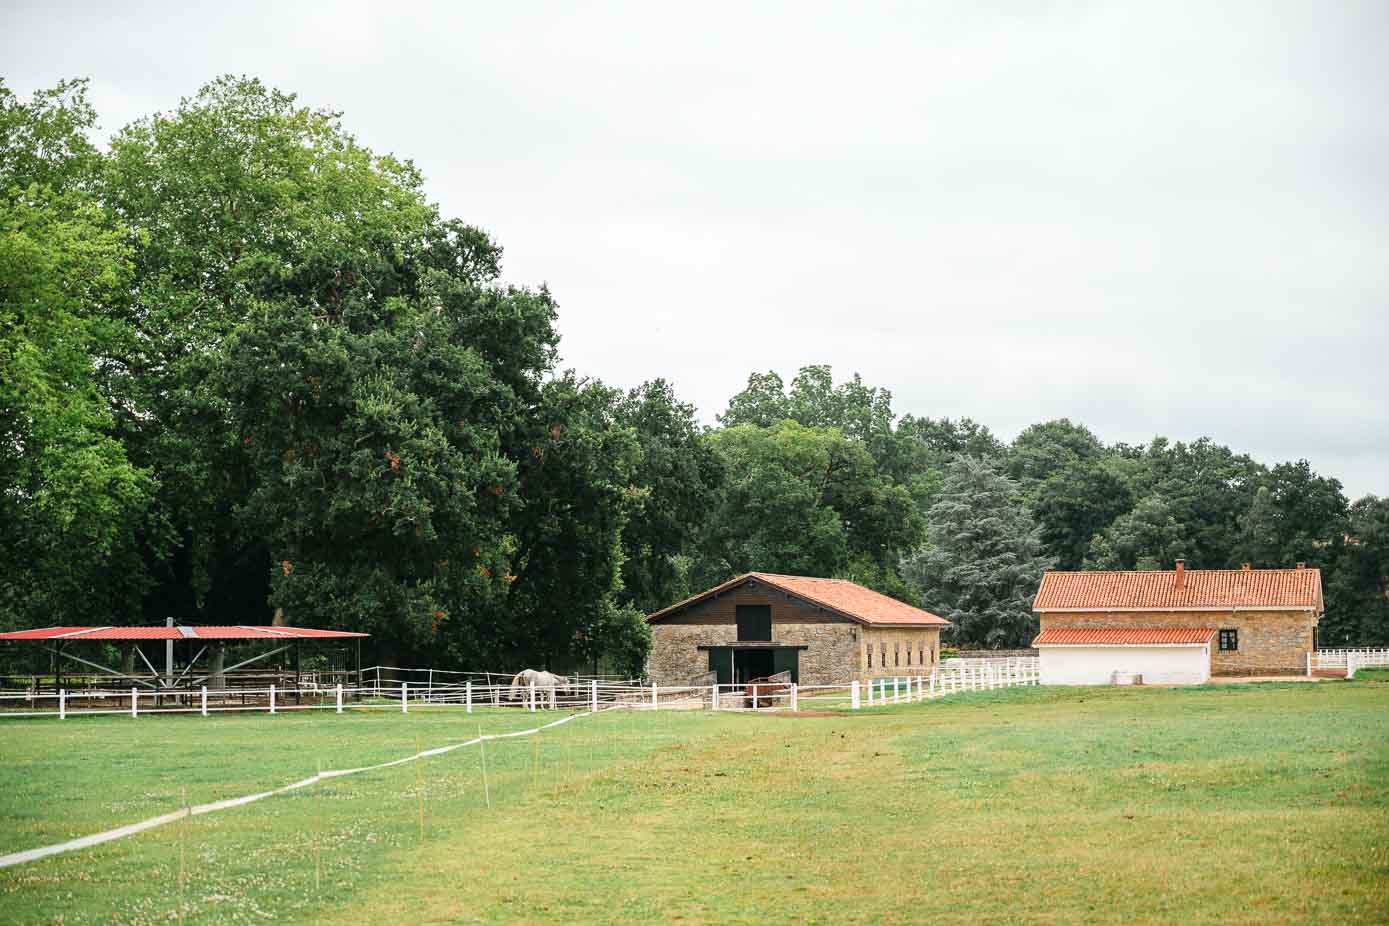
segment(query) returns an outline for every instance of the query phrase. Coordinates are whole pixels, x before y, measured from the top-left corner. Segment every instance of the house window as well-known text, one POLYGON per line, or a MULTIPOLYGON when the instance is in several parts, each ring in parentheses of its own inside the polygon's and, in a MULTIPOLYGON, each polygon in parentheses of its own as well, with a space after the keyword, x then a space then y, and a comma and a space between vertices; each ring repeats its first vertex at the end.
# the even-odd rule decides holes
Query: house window
POLYGON ((925 651, 925 647, 923 642, 919 646, 919 654, 918 665, 926 665, 925 651))
POLYGON ((1219 632, 1219 650, 1223 652, 1234 652, 1238 650, 1238 629, 1221 629, 1219 632))
POLYGON ((872 650, 873 648, 871 643, 865 643, 866 665, 871 668, 872 662, 872 650))
POLYGON ((880 648, 880 666, 885 668, 886 664, 886 649, 885 644, 880 648))

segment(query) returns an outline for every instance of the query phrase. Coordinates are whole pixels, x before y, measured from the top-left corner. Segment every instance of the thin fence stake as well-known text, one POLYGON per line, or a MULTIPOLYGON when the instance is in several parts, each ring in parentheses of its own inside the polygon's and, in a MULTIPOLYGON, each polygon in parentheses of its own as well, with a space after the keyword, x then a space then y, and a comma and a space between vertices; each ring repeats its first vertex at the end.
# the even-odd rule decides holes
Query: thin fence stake
POLYGON ((341 683, 337 683, 335 691, 336 713, 340 714, 343 713, 343 687, 341 683))
POLYGON ((179 821, 179 920, 181 924, 184 920, 186 903, 186 833, 187 821, 190 816, 186 785, 181 788, 182 798, 182 814, 179 821))
POLYGON ((207 686, 201 686, 200 695, 200 708, 201 716, 208 717, 207 696, 207 686))
POLYGON ((423 768, 424 758, 421 754, 422 750, 421 740, 418 733, 416 739, 417 750, 415 763, 416 767, 417 793, 419 812, 419 825, 420 841, 422 845, 425 838, 425 810, 423 780, 423 768))
POLYGON ((138 689, 132 686, 131 691, 131 717, 138 717, 138 689))
POLYGON ((59 689, 58 709, 59 719, 62 720, 66 718, 66 693, 65 689, 59 689))
MULTIPOLYGON (((314 785, 315 817, 315 827, 314 850, 315 859, 314 880, 314 887, 316 894, 321 889, 321 848, 323 828, 322 809, 322 790, 321 781, 314 785)), ((317 773, 321 779, 322 771, 322 762, 320 757, 317 762, 317 773)))
POLYGON ((269 687, 269 713, 273 715, 276 711, 276 686, 272 684, 269 687))
POLYGON ((402 681, 401 688, 401 713, 408 713, 408 683, 402 681))
POLYGON ((473 700, 472 683, 470 679, 465 685, 466 713, 471 714, 473 707, 473 700))
POLYGON ((598 683, 596 679, 592 679, 591 682, 591 712, 598 713, 598 702, 599 698, 598 693, 598 683))
POLYGON ((482 778, 484 789, 485 804, 488 809, 491 809, 490 798, 490 793, 486 771, 485 754, 485 738, 483 737, 481 725, 478 726, 479 742, 479 749, 482 778))

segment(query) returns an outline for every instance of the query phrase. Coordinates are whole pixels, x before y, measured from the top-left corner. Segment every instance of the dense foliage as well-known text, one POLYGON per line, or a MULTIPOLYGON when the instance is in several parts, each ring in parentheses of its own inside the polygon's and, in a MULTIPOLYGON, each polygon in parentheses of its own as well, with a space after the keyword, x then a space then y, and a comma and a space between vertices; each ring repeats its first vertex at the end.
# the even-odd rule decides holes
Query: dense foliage
POLYGON ((81 82, 64 83, 25 102, 0 85, 0 554, 0 628, 69 623, 268 622, 369 629, 376 657, 473 668, 525 662, 640 670, 649 638, 642 615, 747 569, 847 577, 951 617, 960 643, 1025 644, 1034 624, 1028 604, 1042 568, 1163 568, 1181 554, 1195 567, 1314 565, 1325 569, 1328 609, 1321 636, 1334 644, 1389 644, 1389 501, 1367 496, 1351 506, 1337 483, 1299 461, 1266 466, 1209 440, 1107 446, 1084 426, 1064 419, 1032 425, 1007 445, 976 421, 896 415, 889 391, 809 365, 787 384, 775 373, 755 373, 709 429, 662 379, 623 392, 558 369, 557 303, 548 291, 500 283, 501 249, 485 232, 439 214, 412 163, 365 149, 328 113, 250 79, 220 78, 177 107, 127 126, 101 151, 87 138, 96 120, 81 82))

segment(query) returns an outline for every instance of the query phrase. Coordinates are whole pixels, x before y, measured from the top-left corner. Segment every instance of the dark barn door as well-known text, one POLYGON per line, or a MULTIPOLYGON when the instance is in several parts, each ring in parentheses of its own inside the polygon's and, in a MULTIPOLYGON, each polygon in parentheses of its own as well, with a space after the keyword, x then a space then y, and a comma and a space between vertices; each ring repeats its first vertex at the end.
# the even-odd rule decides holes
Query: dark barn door
POLYGON ((798 662, 799 650, 792 648, 786 647, 773 650, 773 673, 790 672, 792 683, 799 683, 798 662))

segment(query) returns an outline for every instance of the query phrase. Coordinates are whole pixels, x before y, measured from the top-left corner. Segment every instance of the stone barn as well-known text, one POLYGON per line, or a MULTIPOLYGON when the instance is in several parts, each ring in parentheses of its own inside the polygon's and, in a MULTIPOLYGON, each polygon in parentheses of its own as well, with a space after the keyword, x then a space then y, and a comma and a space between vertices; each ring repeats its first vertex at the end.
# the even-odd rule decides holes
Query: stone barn
POLYGON ((747 573, 648 616, 653 642, 648 662, 648 677, 658 686, 692 684, 716 674, 718 684, 737 684, 789 670, 793 681, 803 685, 847 683, 856 679, 926 674, 939 663, 941 629, 950 625, 949 621, 846 580, 757 573, 747 573))
POLYGON ((1216 675, 1304 674, 1309 652, 1315 648, 1315 631, 1324 607, 1320 570, 1299 565, 1292 569, 1194 570, 1178 559, 1175 570, 1136 571, 1047 572, 1032 606, 1039 617, 1041 631, 1032 644, 1039 649, 1042 684, 1097 684, 1115 672, 1142 675, 1148 681, 1198 683, 1216 675))

